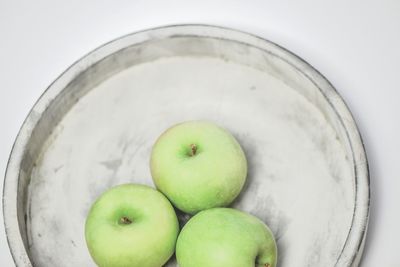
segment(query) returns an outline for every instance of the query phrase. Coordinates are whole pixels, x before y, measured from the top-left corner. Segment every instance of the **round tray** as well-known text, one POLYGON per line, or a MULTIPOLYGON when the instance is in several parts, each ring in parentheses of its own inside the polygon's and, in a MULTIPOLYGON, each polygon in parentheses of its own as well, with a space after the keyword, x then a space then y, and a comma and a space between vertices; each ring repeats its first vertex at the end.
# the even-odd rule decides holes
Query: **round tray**
MULTIPOLYGON (((84 223, 88 210, 96 197, 113 185, 130 182, 152 184, 149 168, 149 156, 152 145, 163 130, 176 123, 188 120, 210 120, 226 128, 239 140, 248 158, 249 172, 244 190, 232 206, 256 215, 270 226, 277 240, 279 254, 278 267, 303 266, 357 266, 362 251, 368 222, 369 200, 369 183, 367 161, 360 136, 351 114, 338 94, 327 80, 308 64, 293 54, 271 42, 249 34, 219 27, 200 25, 179 25, 148 30, 128 35, 111 42, 88 54, 63 73, 46 91, 35 105, 22 126, 11 154, 5 179, 4 196, 4 217, 9 246, 17 266, 94 266, 84 241, 84 223)), ((175 260, 171 259, 166 266, 176 266, 175 260)))

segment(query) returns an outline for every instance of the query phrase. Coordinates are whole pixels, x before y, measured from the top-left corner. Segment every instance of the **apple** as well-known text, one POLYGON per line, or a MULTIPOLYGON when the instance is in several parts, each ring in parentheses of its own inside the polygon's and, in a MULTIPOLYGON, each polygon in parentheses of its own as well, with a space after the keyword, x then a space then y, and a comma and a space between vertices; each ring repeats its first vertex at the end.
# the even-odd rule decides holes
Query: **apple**
POLYGON ((275 267, 277 260, 277 247, 272 233, 268 227, 262 221, 255 217, 246 213, 234 209, 226 208, 215 208, 200 212, 190 219, 183 228, 178 238, 176 250, 177 261, 180 267, 219 267, 223 266, 236 267, 275 267))
POLYGON ((97 265, 103 267, 160 267, 170 258, 174 251, 179 229, 177 217, 172 206, 166 197, 156 190, 150 187, 144 185, 130 184, 124 184, 110 189, 99 197, 91 208, 86 220, 85 231, 86 242, 90 253, 97 265))
POLYGON ((227 206, 238 196, 245 182, 247 171, 247 163, 245 155, 241 147, 234 137, 226 130, 210 122, 202 121, 189 121, 174 126, 165 131, 154 144, 151 155, 150 166, 152 177, 157 189, 166 195, 175 207, 191 215, 205 209, 227 206))

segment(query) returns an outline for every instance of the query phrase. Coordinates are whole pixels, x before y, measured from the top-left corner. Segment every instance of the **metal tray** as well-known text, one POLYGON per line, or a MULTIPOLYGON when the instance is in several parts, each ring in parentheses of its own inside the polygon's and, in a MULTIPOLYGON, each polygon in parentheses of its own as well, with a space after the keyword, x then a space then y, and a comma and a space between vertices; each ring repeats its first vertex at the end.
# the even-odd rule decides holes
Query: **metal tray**
MULTIPOLYGON (((270 226, 276 237, 279 251, 279 267, 304 266, 357 266, 361 255, 368 221, 369 201, 369 183, 367 161, 360 136, 352 116, 341 98, 328 81, 311 66, 293 54, 271 42, 249 34, 219 27, 200 25, 178 25, 148 30, 128 35, 108 43, 85 56, 64 72, 46 91, 34 106, 20 130, 11 154, 5 179, 4 197, 4 213, 6 230, 10 248, 17 266, 95 266, 86 248, 84 237, 84 222, 89 208, 96 197, 113 185, 130 182, 152 184, 149 169, 149 156, 152 145, 161 132, 173 124, 188 120, 210 120, 230 130, 243 146, 249 162, 249 174, 244 190, 232 206, 256 215, 270 226)), ((172 258, 167 266, 177 266, 172 258)))

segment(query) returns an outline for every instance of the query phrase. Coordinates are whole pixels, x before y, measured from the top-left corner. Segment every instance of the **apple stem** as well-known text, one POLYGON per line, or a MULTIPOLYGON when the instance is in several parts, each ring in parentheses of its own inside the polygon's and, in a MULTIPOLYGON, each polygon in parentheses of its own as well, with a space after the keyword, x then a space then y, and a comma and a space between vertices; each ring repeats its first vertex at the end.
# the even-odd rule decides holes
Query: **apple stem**
POLYGON ((125 216, 124 216, 120 218, 120 224, 122 224, 127 225, 132 223, 132 220, 125 216))
POLYGON ((195 144, 191 144, 190 147, 191 149, 190 156, 194 156, 196 154, 197 150, 197 146, 195 144))
POLYGON ((270 267, 270 265, 271 264, 267 263, 263 266, 266 267, 270 267))

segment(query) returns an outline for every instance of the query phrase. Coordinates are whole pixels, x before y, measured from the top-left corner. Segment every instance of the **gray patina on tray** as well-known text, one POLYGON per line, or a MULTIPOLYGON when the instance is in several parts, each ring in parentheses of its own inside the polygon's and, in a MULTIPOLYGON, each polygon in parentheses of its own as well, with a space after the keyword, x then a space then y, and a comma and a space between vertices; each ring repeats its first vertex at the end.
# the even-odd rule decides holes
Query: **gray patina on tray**
MULTIPOLYGON (((307 63, 284 49, 266 40, 241 32, 212 26, 192 25, 180 25, 149 30, 125 36, 101 47, 78 61, 54 82, 35 105, 21 128, 10 157, 5 180, 4 199, 4 214, 9 245, 17 266, 94 266, 86 247, 84 237, 84 224, 88 209, 97 196, 113 185, 130 182, 152 184, 149 169, 149 156, 152 145, 160 133, 171 125, 182 121, 200 119, 213 121, 231 131, 241 143, 247 155, 249 166, 248 179, 244 190, 233 206, 256 215, 269 225, 276 236, 279 250, 279 267, 304 266, 357 266, 362 252, 368 220, 369 186, 367 163, 362 143, 353 118, 340 97, 329 82, 307 63)), ((173 259, 167 266, 177 266, 173 259)))

